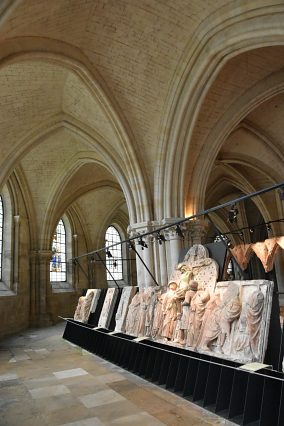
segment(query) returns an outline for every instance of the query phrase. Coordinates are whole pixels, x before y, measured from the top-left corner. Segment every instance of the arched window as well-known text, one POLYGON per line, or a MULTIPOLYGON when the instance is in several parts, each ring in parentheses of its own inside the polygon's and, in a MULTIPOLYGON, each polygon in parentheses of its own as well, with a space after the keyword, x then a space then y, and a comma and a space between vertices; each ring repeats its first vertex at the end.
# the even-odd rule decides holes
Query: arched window
POLYGON ((1 195, 0 197, 0 280, 2 280, 2 262, 3 244, 3 230, 4 220, 3 205, 3 201, 1 195))
POLYGON ((66 281, 66 231, 64 223, 61 218, 57 226, 53 237, 52 246, 52 259, 50 263, 50 282, 61 282, 66 281))
MULTIPOLYGON (((107 251, 106 256, 107 278, 108 281, 114 280, 123 280, 122 259, 122 251, 121 244, 118 244, 107 251)), ((106 242, 106 246, 110 246, 114 244, 121 243, 121 238, 119 233, 115 227, 109 226, 106 232, 105 238, 106 242)))

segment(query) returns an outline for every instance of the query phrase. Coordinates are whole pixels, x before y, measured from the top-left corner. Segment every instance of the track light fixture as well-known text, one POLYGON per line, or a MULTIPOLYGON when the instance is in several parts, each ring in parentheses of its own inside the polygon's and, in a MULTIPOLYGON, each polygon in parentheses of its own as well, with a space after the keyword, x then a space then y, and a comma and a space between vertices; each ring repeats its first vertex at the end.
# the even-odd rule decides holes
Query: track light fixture
POLYGON ((226 242, 227 243, 227 247, 230 248, 232 247, 232 244, 229 238, 226 242))
POLYGON ((166 241, 166 239, 164 235, 159 232, 157 232, 157 239, 160 245, 162 245, 162 243, 166 241))
POLYGON ((182 231, 180 225, 177 225, 175 231, 176 229, 176 233, 179 237, 184 238, 183 232, 182 231))
POLYGON ((108 258, 112 258, 113 257, 111 252, 109 251, 111 250, 106 250, 106 254, 108 258))
POLYGON ((228 213, 228 221, 232 224, 237 222, 238 209, 237 209, 235 204, 233 204, 230 209, 228 213))
POLYGON ((148 246, 144 240, 143 241, 142 237, 139 237, 138 242, 138 243, 141 247, 142 250, 144 250, 144 248, 148 248, 148 246))

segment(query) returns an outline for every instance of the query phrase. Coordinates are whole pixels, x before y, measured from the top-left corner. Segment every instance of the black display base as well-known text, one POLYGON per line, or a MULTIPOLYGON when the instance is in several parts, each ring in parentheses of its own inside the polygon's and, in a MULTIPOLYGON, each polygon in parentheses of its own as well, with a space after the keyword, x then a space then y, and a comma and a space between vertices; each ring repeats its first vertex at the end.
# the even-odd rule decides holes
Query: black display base
POLYGON ((134 373, 211 411, 240 425, 273 426, 284 426, 284 377, 282 373, 266 369, 253 373, 238 369, 238 363, 220 359, 212 356, 193 352, 180 348, 166 345, 146 339, 136 342, 134 337, 122 333, 110 334, 110 330, 102 329, 95 329, 90 325, 80 323, 68 318, 63 338, 93 353, 134 373))

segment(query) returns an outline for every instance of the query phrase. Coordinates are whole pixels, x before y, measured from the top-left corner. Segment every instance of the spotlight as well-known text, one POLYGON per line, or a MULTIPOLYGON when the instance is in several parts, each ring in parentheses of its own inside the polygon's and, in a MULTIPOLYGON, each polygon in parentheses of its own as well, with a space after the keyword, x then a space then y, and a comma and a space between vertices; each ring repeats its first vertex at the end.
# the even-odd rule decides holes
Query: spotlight
POLYGON ((229 238, 227 241, 227 247, 230 248, 232 247, 232 244, 229 238))
POLYGON ((179 237, 184 238, 184 236, 180 226, 178 224, 176 227, 176 233, 179 237))
POLYGON ((252 235, 254 233, 254 229, 253 228, 249 228, 249 231, 252 235))
POLYGON ((228 221, 232 224, 237 222, 238 209, 237 209, 235 205, 236 204, 232 205, 228 213, 228 221))
POLYGON ((148 246, 144 240, 143 241, 142 237, 139 237, 138 242, 138 243, 141 247, 142 250, 144 250, 144 248, 148 248, 148 246))
POLYGON ((157 239, 160 245, 162 245, 162 243, 166 241, 166 239, 164 235, 162 234, 159 233, 161 232, 157 232, 157 239))
POLYGON ((106 253, 106 254, 108 258, 112 258, 113 257, 111 252, 109 251, 111 250, 107 250, 106 253))
POLYGON ((266 226, 267 232, 270 232, 272 229, 270 223, 267 223, 266 226))

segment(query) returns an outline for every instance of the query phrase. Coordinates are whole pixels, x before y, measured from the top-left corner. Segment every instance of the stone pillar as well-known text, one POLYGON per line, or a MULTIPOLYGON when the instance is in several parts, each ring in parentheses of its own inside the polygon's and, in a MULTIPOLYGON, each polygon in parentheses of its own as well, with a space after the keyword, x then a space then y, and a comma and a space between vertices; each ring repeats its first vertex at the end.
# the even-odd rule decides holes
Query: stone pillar
POLYGON ((144 275, 145 287, 155 286, 155 283, 152 277, 149 272, 150 271, 152 275, 156 278, 154 275, 155 274, 154 267, 154 253, 153 246, 154 240, 152 236, 146 236, 144 239, 148 247, 144 249, 144 261, 147 266, 147 268, 144 265, 144 275), (147 270, 148 267, 149 271, 147 270))
POLYGON ((204 244, 207 230, 208 226, 208 222, 204 220, 200 219, 195 219, 197 220, 192 220, 188 221, 185 225, 187 230, 187 237, 188 247, 190 247, 194 245, 195 244, 204 244))
POLYGON ((176 265, 178 264, 179 258, 180 253, 183 246, 183 238, 177 234, 176 229, 174 228, 169 228, 167 234, 169 241, 169 245, 170 251, 169 249, 168 268, 168 273, 169 277, 170 275, 175 268, 176 265))
POLYGON ((20 220, 20 216, 15 214, 14 219, 14 246, 13 251, 14 249, 14 255, 13 257, 14 261, 13 274, 12 291, 16 292, 17 293, 19 281, 19 243, 20 245, 19 236, 20 220))
POLYGON ((148 268, 152 275, 155 277, 154 262, 153 237, 149 236, 143 237, 143 240, 148 246, 143 248, 139 243, 139 235, 149 232, 153 230, 153 226, 152 222, 142 222, 144 223, 139 223, 129 226, 128 231, 130 237, 138 236, 136 240, 131 243, 135 245, 135 249, 139 255, 136 254, 137 283, 140 288, 155 285, 153 279, 149 273, 147 269, 148 268))
POLYGON ((37 272, 38 279, 37 286, 39 290, 38 301, 39 306, 38 313, 38 321, 40 326, 49 325, 52 323, 50 314, 48 308, 48 301, 50 304, 49 296, 53 295, 52 294, 52 290, 50 282, 49 272, 50 266, 50 262, 52 255, 52 250, 39 250, 38 253, 38 263, 37 261, 38 273, 37 272))
MULTIPOLYGON (((72 275, 74 288, 77 292, 78 289, 79 279, 79 269, 77 264, 72 262, 72 275)), ((78 236, 77 234, 73 234, 73 257, 79 256, 78 255, 78 236)))

